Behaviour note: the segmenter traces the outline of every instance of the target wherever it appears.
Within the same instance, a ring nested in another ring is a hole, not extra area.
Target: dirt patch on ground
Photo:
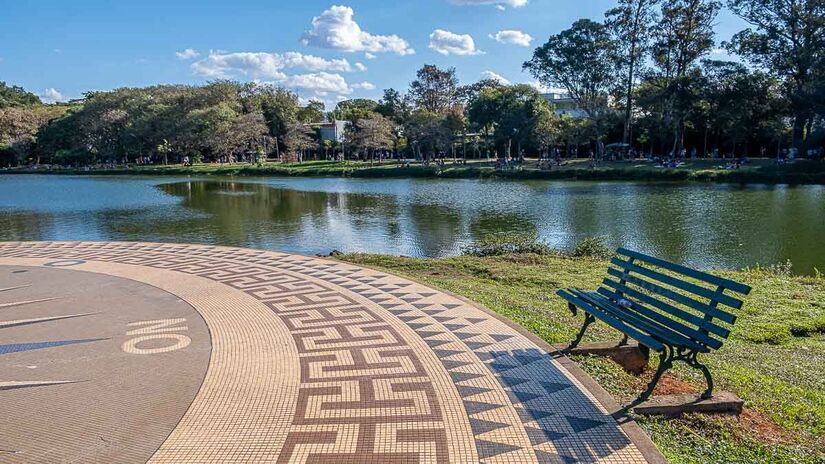
[[[767,417],[755,411],[745,408],[740,416],[729,419],[736,421],[738,426],[743,428],[763,441],[772,444],[786,444],[794,441],[794,434],[782,428],[773,422]]]
[[[767,444],[788,444],[799,440],[797,435],[782,428],[765,415],[751,409],[744,408],[740,416],[717,416],[719,420],[728,423],[742,432],[753,437]],[[700,393],[700,388],[694,384],[670,374],[666,373],[661,379],[654,391],[654,395],[675,395]]]
[[[654,395],[670,395],[693,394],[699,393],[698,388],[692,384],[669,374],[664,374],[654,390]]]

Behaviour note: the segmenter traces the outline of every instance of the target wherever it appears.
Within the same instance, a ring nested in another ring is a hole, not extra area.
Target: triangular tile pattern
[[[476,442],[479,458],[485,459],[505,453],[508,453],[520,449],[520,448],[516,446],[476,439]]]
[[[478,337],[477,333],[464,334],[459,331],[488,319],[476,318],[467,322],[460,315],[451,312],[461,305],[444,305],[424,300],[436,294],[429,292],[404,291],[391,291],[392,300],[379,302],[409,327],[413,329],[432,349],[450,376],[464,402],[464,408],[469,417],[471,428],[476,436],[478,457],[492,457],[524,449],[513,444],[500,442],[495,438],[481,439],[491,432],[507,429],[513,425],[498,421],[485,419],[480,417],[505,406],[482,398],[484,394],[493,391],[476,383],[486,376],[474,371],[471,366],[472,362],[465,360],[471,346],[488,346],[494,339],[465,346],[461,349],[452,349],[456,344],[456,339]],[[397,301],[400,306],[392,306],[391,301]],[[501,457],[506,463],[507,457]]]
[[[521,450],[520,446],[480,438],[511,426],[488,418],[490,413],[506,405],[481,400],[491,389],[473,384],[483,375],[467,369],[470,363],[456,357],[471,351],[488,369],[505,391],[523,425],[523,430],[533,447],[536,461],[542,464],[580,462],[575,458],[557,452],[552,443],[559,442],[568,445],[562,449],[576,449],[582,445],[576,434],[587,434],[608,423],[613,424],[608,416],[593,417],[593,406],[567,411],[570,404],[585,404],[589,401],[569,380],[547,354],[539,351],[529,342],[525,344],[517,334],[489,331],[485,326],[491,317],[478,317],[454,311],[469,307],[465,304],[428,301],[438,293],[419,291],[418,285],[412,283],[382,282],[386,275],[362,275],[366,270],[352,269],[340,270],[335,265],[320,270],[328,276],[322,279],[347,287],[384,308],[414,330],[432,349],[452,378],[462,399],[476,438],[476,448],[481,462],[508,462],[506,454]],[[469,351],[460,350],[454,342],[456,337]],[[526,345],[534,348],[518,352],[512,348]]]
[[[474,434],[479,435],[492,431],[510,426],[507,424],[493,421],[489,421],[478,419],[470,418],[470,424]]]
[[[553,441],[562,439],[566,437],[566,435],[562,433],[556,432],[551,430],[543,429],[532,427],[525,427],[525,431],[526,430],[531,442],[534,446]]]
[[[457,388],[461,397],[464,398],[468,398],[473,396],[491,391],[491,389],[487,388],[470,386],[466,385],[456,385]]]

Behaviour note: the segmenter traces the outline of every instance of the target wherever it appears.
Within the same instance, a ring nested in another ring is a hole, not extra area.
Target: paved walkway
[[[584,462],[637,463],[658,459],[646,439],[633,424],[622,425],[583,383],[541,345],[490,314],[458,298],[388,274],[333,261],[247,249],[171,244],[87,242],[0,243],[0,462],[97,462],[216,463],[239,462],[317,463],[551,463]]]

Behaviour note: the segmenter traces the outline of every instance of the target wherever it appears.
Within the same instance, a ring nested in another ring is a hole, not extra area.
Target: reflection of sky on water
[[[604,236],[612,247],[622,245],[701,267],[738,267],[792,260],[800,273],[825,268],[825,250],[818,245],[825,234],[825,186],[741,186],[725,184],[689,184],[610,182],[577,182],[465,180],[379,180],[324,178],[192,178],[71,177],[53,176],[0,176],[0,240],[84,239],[181,241],[267,248],[308,254],[327,253],[331,250],[376,252],[414,256],[443,256],[458,253],[462,247],[490,232],[534,231],[552,246],[569,249],[586,236]]]

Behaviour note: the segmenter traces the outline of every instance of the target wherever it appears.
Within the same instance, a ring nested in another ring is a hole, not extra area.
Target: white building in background
[[[344,135],[346,127],[349,122],[340,120],[332,120],[334,121],[313,124],[309,124],[310,127],[319,129],[320,138],[322,142],[329,140],[338,143],[342,142],[344,139]]]
[[[552,106],[556,115],[560,116],[567,115],[574,118],[581,119],[586,117],[585,111],[579,107],[571,96],[565,92],[554,91],[554,92],[543,93],[542,95]]]

